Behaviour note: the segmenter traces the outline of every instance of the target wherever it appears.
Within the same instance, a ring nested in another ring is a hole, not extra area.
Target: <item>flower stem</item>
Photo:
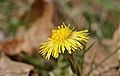
[[[76,70],[77,76],[81,76],[80,69],[79,70],[79,66],[80,65],[76,64]]]
[[[80,69],[79,70],[79,65],[74,63],[76,62],[75,61],[74,56],[75,55],[66,53],[64,54],[63,55],[68,62],[70,66],[73,73],[76,74],[78,75],[76,76],[81,76]]]

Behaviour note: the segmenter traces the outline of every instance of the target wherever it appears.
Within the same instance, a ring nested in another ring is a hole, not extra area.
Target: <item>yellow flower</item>
[[[43,42],[41,48],[40,46],[40,51],[39,51],[42,56],[49,60],[51,55],[52,56],[55,58],[58,58],[60,53],[65,53],[63,52],[68,51],[69,54],[71,54],[73,50],[74,51],[84,48],[83,47],[84,44],[85,46],[88,41],[88,30],[78,31],[73,31],[73,29],[69,29],[71,28],[69,26],[71,25],[66,26],[63,22],[63,25],[57,27],[59,28],[56,30],[53,29],[52,31],[52,35],[50,39],[49,37],[48,39],[44,44]]]

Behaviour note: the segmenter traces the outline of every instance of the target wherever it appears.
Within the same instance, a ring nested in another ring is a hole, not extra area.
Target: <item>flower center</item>
[[[58,30],[54,30],[52,31],[52,35],[51,39],[55,41],[56,42],[61,42],[69,38],[71,34],[72,30],[71,31],[68,27],[64,26],[66,27],[61,26],[63,27],[58,27]]]

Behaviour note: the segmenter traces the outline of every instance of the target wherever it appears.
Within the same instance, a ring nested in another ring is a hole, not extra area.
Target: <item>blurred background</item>
[[[45,41],[48,37],[50,37],[52,29],[57,27],[57,26],[62,24],[64,22],[66,25],[71,24],[72,28],[73,26],[77,30],[89,29],[89,41],[86,47],[92,46],[90,48],[85,55],[84,59],[83,68],[83,72],[84,76],[120,76],[120,50],[116,49],[120,47],[120,0],[0,0],[0,76],[77,76],[72,73],[72,72],[66,60],[61,56],[57,59],[51,58],[50,60],[46,60],[38,53],[40,45],[40,43]],[[78,61],[80,61],[80,56],[78,56]]]

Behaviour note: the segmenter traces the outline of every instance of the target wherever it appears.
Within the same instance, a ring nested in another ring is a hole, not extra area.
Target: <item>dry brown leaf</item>
[[[120,68],[117,73],[117,76],[120,76]]]
[[[30,53],[28,52],[33,51],[28,48],[32,48],[31,49],[33,48],[38,50],[39,47],[41,42],[42,42],[48,38],[50,36],[52,28],[53,28],[53,25],[51,21],[52,20],[53,12],[53,7],[52,3],[43,1],[42,0],[40,2],[39,0],[35,1],[35,2],[32,8],[33,8],[29,14],[30,14],[30,19],[31,23],[30,24],[30,28],[27,30],[23,32],[25,33],[21,34],[21,31],[17,32],[16,34],[16,38],[21,38],[21,36],[24,41],[22,47],[23,47],[22,50],[25,50],[23,51]]]
[[[0,76],[28,76],[31,70],[33,70],[33,66],[23,63],[19,62],[16,62],[11,60],[6,56],[3,54],[2,53],[0,60]]]
[[[32,53],[33,49],[37,49],[38,51],[41,42],[42,42],[48,38],[50,36],[52,28],[53,28],[52,20],[53,12],[53,5],[51,1],[49,0],[35,0],[32,5],[32,7],[30,11],[31,12],[29,12],[23,15],[28,15],[29,17],[30,23],[29,27],[30,26],[27,30],[25,27],[20,27],[16,33],[15,37],[12,39],[14,40],[6,41],[0,45],[3,47],[1,48],[3,52],[4,51],[6,54],[10,55],[14,55],[18,54],[22,51],[23,51],[30,54]],[[17,44],[16,42],[17,40]]]
[[[19,53],[20,53],[21,48],[19,48],[21,45],[22,41],[15,39],[11,40],[6,40],[0,43],[0,48],[3,52],[4,51],[5,54],[11,55],[15,55]]]

